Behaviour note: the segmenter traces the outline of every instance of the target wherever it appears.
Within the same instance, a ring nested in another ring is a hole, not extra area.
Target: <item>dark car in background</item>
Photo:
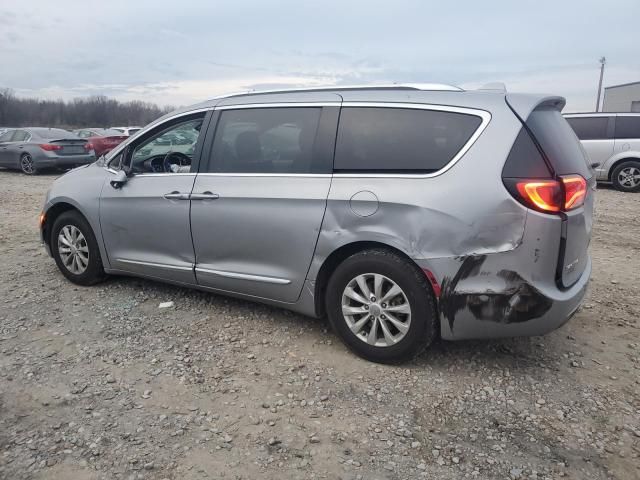
[[[109,152],[123,141],[129,137],[116,129],[93,128],[77,129],[74,132],[78,137],[86,139],[93,148],[93,149],[97,158]]]
[[[0,167],[20,170],[27,175],[33,175],[46,168],[70,168],[95,162],[95,154],[89,142],[68,131],[54,128],[27,127],[25,128],[11,129],[0,135]]]

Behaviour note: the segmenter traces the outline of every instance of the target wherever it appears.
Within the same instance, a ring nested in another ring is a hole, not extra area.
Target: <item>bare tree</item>
[[[45,100],[17,97],[10,88],[0,88],[0,126],[18,127],[23,126],[40,126],[66,128],[95,127],[106,127],[118,125],[144,125],[172,110],[170,107],[161,108],[152,103],[138,101],[122,102],[103,96],[94,96],[83,98],[76,98],[70,101],[56,100]]]

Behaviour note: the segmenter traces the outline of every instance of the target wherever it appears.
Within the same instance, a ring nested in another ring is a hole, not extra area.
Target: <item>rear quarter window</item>
[[[480,116],[454,112],[405,108],[369,107],[344,107],[341,112],[336,147],[334,167],[336,172],[380,172],[384,173],[405,172],[428,173],[438,171],[447,165],[465,145],[483,122]]]
[[[640,116],[619,116],[616,118],[615,133],[616,138],[625,139],[640,139]]]

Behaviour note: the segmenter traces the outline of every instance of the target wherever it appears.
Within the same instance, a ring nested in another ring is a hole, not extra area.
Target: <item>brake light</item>
[[[532,207],[545,212],[560,212],[562,205],[562,194],[560,184],[557,180],[538,180],[534,181],[522,181],[517,183],[516,187],[522,199]]]
[[[40,144],[39,147],[44,150],[47,151],[53,151],[62,150],[63,147],[61,145],[49,144]]]
[[[94,145],[92,143],[88,142],[84,145],[84,147],[86,151],[90,151],[94,149]]]
[[[583,205],[586,196],[587,188],[586,180],[581,175],[572,175],[570,176],[565,176],[561,177],[564,186],[565,194],[564,210],[569,210],[577,208]]]
[[[520,200],[528,207],[547,213],[573,210],[583,205],[587,191],[587,184],[585,179],[579,175],[569,175],[567,176],[561,176],[559,181],[551,179],[547,180],[520,180],[516,181],[515,186]]]

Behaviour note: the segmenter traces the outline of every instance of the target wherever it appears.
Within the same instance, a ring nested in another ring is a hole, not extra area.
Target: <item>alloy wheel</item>
[[[75,225],[65,225],[60,231],[58,237],[58,252],[64,266],[73,274],[79,275],[85,272],[89,263],[89,248],[86,239],[80,230]]]
[[[394,281],[383,275],[375,273],[365,273],[353,278],[344,289],[342,297],[342,314],[351,332],[362,341],[370,345],[378,347],[388,347],[396,344],[404,338],[408,331],[411,321],[411,306],[404,292]]]
[[[618,180],[619,184],[627,188],[634,188],[640,185],[640,168],[633,166],[629,166],[622,169],[618,174]]]
[[[26,154],[22,156],[20,160],[20,164],[22,171],[26,174],[30,175],[34,173],[34,166],[33,159],[30,154]]]

